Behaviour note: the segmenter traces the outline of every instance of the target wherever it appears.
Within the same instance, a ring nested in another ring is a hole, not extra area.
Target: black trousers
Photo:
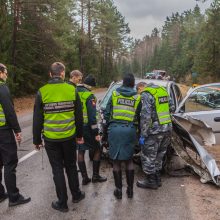
[[[19,191],[17,187],[16,186],[16,169],[18,161],[17,152],[17,147],[14,135],[12,130],[0,130],[0,194],[1,196],[4,192],[4,188],[2,184],[2,164],[4,168],[4,175],[5,183],[9,198],[10,201],[16,201],[19,196]]]
[[[64,173],[64,167],[66,172],[69,186],[71,193],[73,197],[78,198],[80,194],[78,174],[77,170],[76,161],[76,144],[74,139],[72,138],[72,139],[67,141],[61,142],[54,142],[46,141],[45,139],[45,147],[52,169],[53,175],[53,179],[55,184],[57,196],[60,204],[65,206],[67,203],[68,198],[67,193],[66,183]]]

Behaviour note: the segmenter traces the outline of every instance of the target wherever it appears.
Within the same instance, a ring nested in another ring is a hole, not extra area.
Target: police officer
[[[71,84],[76,87],[78,84],[82,83],[83,74],[78,70],[74,70],[70,73],[69,84]]]
[[[169,100],[169,96],[168,93],[164,87],[153,85],[147,85],[143,82],[137,83],[137,89],[138,93],[141,93],[142,106],[141,115],[140,128],[141,126],[141,136],[140,140],[141,148],[141,153],[142,169],[146,175],[144,179],[137,181],[137,186],[143,188],[156,189],[161,186],[161,181],[160,172],[162,168],[162,162],[168,146],[171,140],[170,138],[172,126],[171,122],[170,111],[170,105],[172,111],[174,107]]]
[[[30,202],[31,198],[24,198],[19,192],[19,190],[16,185],[16,169],[18,161],[16,140],[21,143],[21,130],[17,118],[11,98],[9,90],[6,84],[7,74],[7,70],[6,66],[0,63],[0,171],[0,202],[4,201],[8,195],[9,199],[9,206],[14,206]],[[2,184],[2,168],[4,165],[4,176],[6,188],[8,194],[6,194],[5,190]]]
[[[114,194],[117,199],[122,199],[122,178],[121,163],[125,161],[126,169],[127,191],[128,198],[133,198],[133,193],[134,171],[132,156],[133,158],[134,148],[136,141],[136,133],[137,129],[135,125],[136,116],[140,115],[141,104],[140,101],[140,97],[134,89],[135,81],[133,74],[127,74],[123,79],[123,85],[115,90],[110,98],[104,113],[104,118],[106,121],[106,125],[108,128],[109,155],[113,162],[113,173],[115,184],[116,189],[114,190]]]
[[[91,91],[92,87],[96,86],[96,82],[94,77],[92,75],[88,75],[85,79],[83,85],[78,85],[77,88],[83,107],[83,115],[84,125],[83,129],[84,133],[84,139],[85,143],[81,145],[78,145],[78,166],[82,175],[82,183],[83,185],[87,185],[91,180],[88,176],[85,162],[84,158],[85,152],[85,150],[94,150],[93,163],[93,172],[92,181],[93,183],[98,182],[103,182],[107,180],[107,178],[99,175],[100,166],[101,148],[99,141],[100,143],[100,137],[98,129],[97,121],[96,98],[92,92]]]
[[[33,142],[38,150],[43,146],[41,137],[41,133],[43,134],[43,138],[45,143],[45,147],[52,169],[54,182],[56,187],[56,191],[58,199],[57,201],[52,202],[52,208],[62,212],[68,212],[67,200],[68,200],[64,171],[63,168],[65,168],[72,197],[72,202],[76,203],[85,198],[85,193],[80,190],[76,162],[76,143],[83,143],[83,120],[81,104],[74,87],[64,82],[65,74],[65,67],[61,62],[56,62],[51,65],[50,72],[51,80],[44,86],[40,88],[37,94],[34,107],[33,128]]]

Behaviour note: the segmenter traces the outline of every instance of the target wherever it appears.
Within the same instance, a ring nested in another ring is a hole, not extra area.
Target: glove
[[[145,141],[145,138],[144,137],[140,137],[139,139],[139,143],[140,145],[144,145]]]

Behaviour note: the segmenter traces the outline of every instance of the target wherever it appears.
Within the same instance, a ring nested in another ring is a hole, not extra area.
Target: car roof
[[[145,79],[135,78],[135,85],[136,85],[141,82],[144,82],[148,84],[152,84],[165,87],[165,88],[169,87],[169,84],[175,83],[172,81],[163,80],[155,79]],[[123,81],[121,80],[122,81],[118,81],[113,84],[115,84],[122,85]]]
[[[191,89],[187,92],[187,96],[193,92],[194,91],[198,89],[199,88],[207,87],[211,86],[209,87],[214,86],[220,86],[220,83],[208,83],[210,84],[205,84],[195,87]]]

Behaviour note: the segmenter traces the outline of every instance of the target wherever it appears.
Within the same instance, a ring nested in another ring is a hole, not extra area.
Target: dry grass
[[[29,97],[18,98],[14,99],[15,110],[18,115],[20,115],[33,111],[34,101],[34,96],[27,96]]]

